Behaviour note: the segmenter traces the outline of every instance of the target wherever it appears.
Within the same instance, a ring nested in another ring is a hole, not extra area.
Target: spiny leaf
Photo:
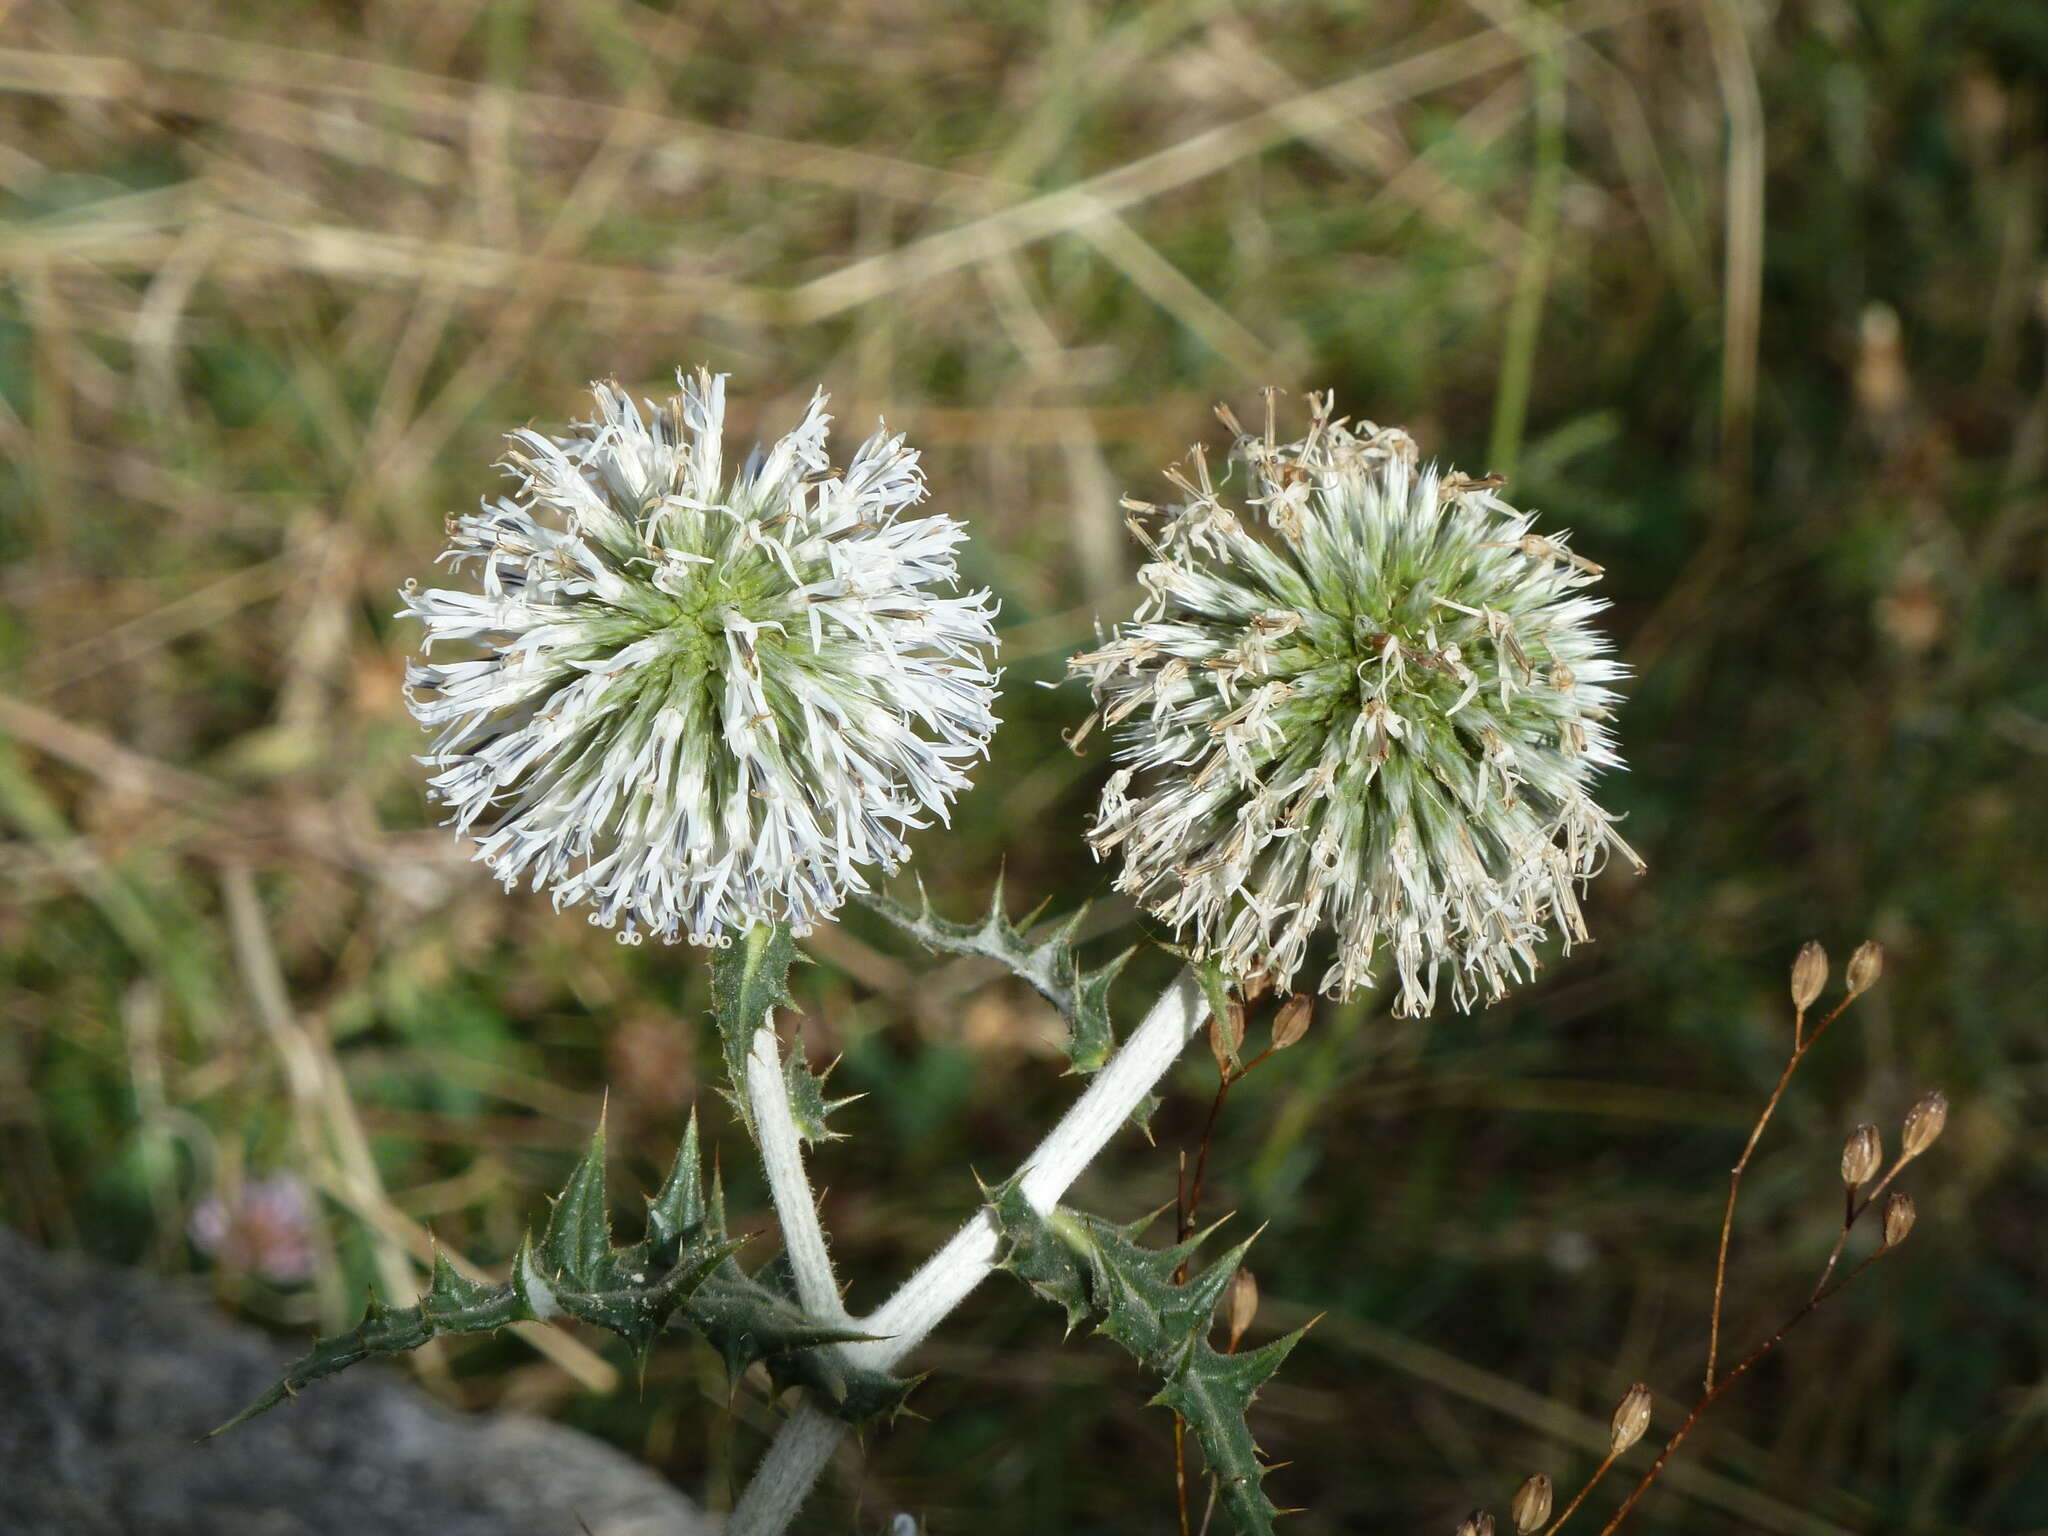
[[[894,1415],[915,1383],[852,1364],[836,1346],[870,1337],[842,1323],[821,1321],[807,1314],[794,1299],[744,1272],[732,1257],[744,1244],[726,1237],[722,1190],[715,1174],[709,1196],[704,1188],[697,1120],[693,1113],[664,1186],[649,1201],[646,1237],[629,1247],[613,1248],[605,1207],[604,1136],[602,1125],[559,1196],[540,1241],[523,1240],[507,1282],[494,1285],[466,1279],[438,1252],[430,1290],[413,1308],[393,1309],[373,1300],[357,1328],[337,1337],[317,1340],[309,1355],[288,1367],[278,1383],[216,1434],[268,1409],[306,1385],[374,1355],[411,1351],[438,1334],[490,1332],[516,1322],[571,1317],[618,1334],[643,1358],[654,1337],[667,1327],[699,1332],[718,1350],[735,1377],[760,1361],[780,1385],[814,1387],[825,1407],[856,1424]]]
[[[833,1344],[868,1338],[856,1329],[815,1319],[795,1302],[731,1264],[722,1266],[692,1297],[674,1324],[699,1332],[717,1349],[734,1378],[757,1362]]]
[[[706,1225],[708,1213],[702,1185],[698,1121],[693,1108],[669,1174],[659,1192],[648,1200],[647,1232],[659,1249],[680,1242],[687,1233]],[[723,1237],[723,1219],[710,1229],[713,1236]]]
[[[1070,1214],[1057,1207],[1046,1217],[1037,1216],[1025,1200],[1018,1180],[1013,1178],[995,1189],[983,1185],[984,1198],[993,1211],[999,1229],[1010,1242],[997,1267],[1010,1271],[1037,1293],[1064,1308],[1069,1333],[1093,1313],[1088,1270],[1080,1255],[1085,1238],[1076,1233],[1065,1241],[1049,1240],[1039,1234],[1037,1224],[1053,1226],[1074,1220]]]
[[[1109,987],[1135,950],[1128,950],[1091,973],[1079,965],[1074,938],[1087,912],[1084,908],[1053,924],[1046,936],[1034,942],[1026,936],[1035,919],[1028,917],[1021,929],[1006,914],[1002,881],[998,879],[988,912],[975,924],[960,924],[938,917],[920,881],[917,911],[876,893],[861,898],[866,904],[932,950],[995,959],[1038,991],[1069,1023],[1069,1038],[1064,1047],[1073,1071],[1087,1075],[1099,1070],[1116,1048],[1108,1007]]]
[[[754,1363],[764,1363],[777,1386],[815,1388],[820,1406],[854,1424],[893,1418],[920,1378],[901,1379],[875,1369],[853,1365],[834,1345],[871,1339],[855,1328],[816,1320],[789,1297],[727,1263],[698,1289],[670,1326],[698,1332],[718,1351],[734,1381]]]
[[[842,1134],[828,1129],[827,1116],[832,1112],[856,1101],[862,1094],[828,1100],[824,1095],[824,1085],[832,1070],[829,1066],[824,1073],[813,1074],[805,1063],[799,1042],[785,1057],[783,1067],[785,1090],[799,1137],[808,1144],[840,1139]]]
[[[1044,1217],[1031,1210],[1014,1181],[990,1193],[989,1207],[1008,1245],[1001,1264],[1067,1311],[1069,1326],[1091,1319],[1165,1382],[1152,1402],[1172,1408],[1192,1429],[1239,1531],[1268,1536],[1277,1511],[1260,1489],[1263,1471],[1245,1416],[1255,1396],[1299,1340],[1304,1329],[1246,1354],[1222,1354],[1207,1342],[1214,1312],[1251,1241],[1240,1244],[1183,1286],[1172,1278],[1207,1233],[1163,1249],[1144,1248],[1136,1240],[1146,1221],[1120,1226],[1087,1214],[1056,1208]]]
[[[403,1353],[440,1334],[491,1332],[518,1321],[543,1321],[563,1314],[616,1333],[639,1353],[741,1245],[704,1221],[705,1203],[698,1182],[694,1119],[668,1183],[651,1204],[648,1237],[626,1248],[613,1248],[604,1208],[603,1133],[601,1126],[557,1201],[541,1241],[523,1240],[508,1282],[493,1285],[467,1279],[437,1252],[429,1290],[414,1307],[394,1308],[373,1299],[355,1330],[316,1341],[309,1354],[286,1368],[279,1382],[216,1434],[274,1406],[303,1387],[373,1355]]]
[[[1208,1467],[1216,1477],[1222,1502],[1241,1532],[1269,1533],[1277,1510],[1263,1493],[1261,1483],[1266,1471],[1246,1421],[1246,1412],[1259,1387],[1271,1377],[1306,1332],[1304,1328],[1249,1353],[1225,1355],[1217,1352],[1204,1341],[1170,1377],[1151,1403],[1173,1409],[1195,1432]]]
[[[746,1091],[746,1061],[755,1032],[770,1019],[774,1008],[795,1006],[787,988],[787,973],[798,957],[791,931],[785,924],[752,927],[729,948],[719,952],[712,963],[714,1013],[730,1085],[727,1094],[751,1134],[754,1127]]]
[[[1074,1011],[1069,1015],[1070,1037],[1066,1050],[1073,1070],[1084,1075],[1091,1074],[1105,1065],[1115,1048],[1115,1038],[1110,1024],[1108,993],[1118,974],[1136,951],[1133,945],[1094,971],[1081,973],[1076,991]]]
[[[611,1236],[606,1201],[605,1160],[605,1130],[602,1116],[589,1146],[553,1207],[540,1246],[540,1258],[549,1271],[578,1286],[593,1287],[609,1278],[604,1272],[605,1262],[611,1251]]]

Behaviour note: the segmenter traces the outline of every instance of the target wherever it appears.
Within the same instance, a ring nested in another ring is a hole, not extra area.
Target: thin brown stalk
[[[1854,1191],[1850,1191],[1848,1208],[1840,1231],[1810,1299],[1817,1302],[1836,1268],[1852,1228],[1865,1211],[1869,1210],[1910,1159],[1901,1155],[1859,1202]]]
[[[1176,1491],[1178,1522],[1180,1536],[1191,1536],[1191,1513],[1188,1495],[1185,1437],[1185,1421],[1176,1414],[1174,1428]]]
[[[1718,1248],[1710,1320],[1709,1348],[1703,1386],[1706,1391],[1713,1388],[1723,1310],[1727,1261],[1733,1219],[1743,1174],[1794,1073],[1806,1055],[1854,999],[1852,995],[1843,999],[1815,1028],[1811,1034],[1802,1037],[1803,1010],[1795,1027],[1795,1048],[1751,1132],[1741,1156],[1732,1169]]]
[[[1856,1199],[1856,1192],[1852,1189],[1847,1191],[1844,1218],[1828,1258],[1814,1289],[1813,1295],[1817,1297],[1833,1274],[1852,1228],[1863,1208]]]
[[[1222,1074],[1207,1117],[1198,1150],[1193,1174],[1180,1214],[1178,1238],[1184,1241],[1194,1230],[1204,1187],[1207,1164],[1222,1109],[1232,1085],[1250,1070],[1247,1066],[1235,1073],[1226,1072]],[[1184,1262],[1176,1277],[1176,1283],[1185,1283],[1187,1266]]]
[[[1611,1536],[1663,1470],[1671,1456],[1707,1410],[1736,1381],[1771,1353],[1793,1328],[1853,1281],[1891,1249],[1878,1249],[1835,1285],[1817,1292],[1768,1338],[1757,1346],[1717,1384],[1708,1388],[1653,1462],[1598,1535]]]
[[[1616,1451],[1610,1451],[1565,1508],[1544,1532],[1542,1536],[1554,1536],[1603,1478],[1620,1454]]]

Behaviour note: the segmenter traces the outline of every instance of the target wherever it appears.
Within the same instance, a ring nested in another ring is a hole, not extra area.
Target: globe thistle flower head
[[[946,517],[902,517],[925,493],[917,457],[900,436],[877,431],[841,470],[829,464],[822,392],[795,429],[728,475],[723,452],[724,378],[699,370],[676,395],[643,411],[614,383],[595,384],[596,416],[561,439],[518,430],[503,464],[520,479],[517,492],[451,521],[447,564],[476,573],[473,587],[404,590],[405,611],[426,627],[422,657],[407,670],[408,707],[433,738],[430,789],[460,836],[482,825],[477,853],[510,888],[524,878],[633,943],[647,935],[721,945],[751,923],[788,922],[803,931],[865,885],[865,866],[893,869],[907,852],[903,834],[944,813],[994,730],[993,608],[985,591],[952,596],[962,526]],[[471,649],[463,660],[430,657],[444,641]]]
[[[1249,483],[1241,504],[1229,503],[1197,447],[1189,466],[1168,473],[1184,499],[1166,508],[1127,500],[1133,530],[1153,557],[1138,573],[1145,595],[1135,619],[1069,667],[1092,683],[1099,721],[1115,733],[1117,761],[1088,836],[1097,857],[1122,854],[1117,883],[1234,979],[1288,988],[1321,930],[1335,937],[1321,989],[1340,998],[1371,982],[1385,951],[1391,959],[1399,1014],[1428,1012],[1446,979],[1453,1002],[1466,1010],[1535,971],[1538,946],[1553,927],[1569,943],[1587,937],[1577,895],[1611,849],[1638,863],[1588,789],[1598,770],[1620,766],[1608,726],[1622,669],[1591,622],[1605,604],[1584,591],[1601,572],[1496,495],[1498,483],[1423,468],[1405,432],[1331,419],[1331,398],[1312,396],[1313,426],[1300,442],[1277,443],[1269,391],[1265,435],[1249,435],[1220,407]]]

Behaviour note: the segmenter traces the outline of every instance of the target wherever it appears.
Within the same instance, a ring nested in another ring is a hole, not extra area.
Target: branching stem
[[[1663,1470],[1670,1457],[1711,1405],[1734,1383],[1772,1352],[1793,1328],[1889,1252],[1889,1248],[1879,1248],[1834,1286],[1824,1286],[1793,1315],[1714,1385],[1708,1388],[1647,1470],[1598,1535],[1611,1536]]]
[[[1618,1457],[1618,1452],[1610,1451],[1564,1509],[1544,1532],[1542,1536],[1554,1536],[1604,1477]]]
[[[1855,1191],[1849,1192],[1847,1209],[1843,1223],[1810,1299],[1817,1303],[1834,1272],[1852,1228],[1865,1211],[1869,1210],[1910,1159],[1902,1153],[1882,1178],[1858,1199]]]
[[[1020,1170],[1019,1192],[1037,1213],[1047,1213],[1153,1089],[1206,1019],[1208,1006],[1194,973],[1185,970],[1164,992],[1142,1022]],[[985,1209],[973,1218],[873,1314],[852,1323],[874,1338],[840,1346],[853,1363],[884,1370],[892,1369],[991,1272],[1001,1252],[994,1220]],[[806,1402],[785,1423],[726,1524],[727,1536],[779,1536],[802,1504],[847,1427]],[[748,1090],[763,1137],[764,1162],[769,1160],[765,1117],[755,1085],[763,1075],[750,1055]],[[770,1179],[794,1262],[796,1245],[788,1236],[791,1219],[771,1168]],[[784,1119],[789,1113],[777,1069],[769,1098],[780,1102]],[[802,1204],[815,1230],[815,1210],[804,1182]],[[797,1179],[802,1182],[800,1154],[796,1155]],[[818,1257],[823,1259],[823,1238],[818,1234]],[[794,1123],[788,1128],[794,1153]]]
[[[1730,1184],[1719,1241],[1710,1317],[1709,1345],[1703,1388],[1710,1393],[1714,1388],[1723,1309],[1727,1261],[1735,1209],[1744,1172],[1791,1079],[1803,1059],[1854,999],[1851,993],[1807,1035],[1804,1030],[1804,1009],[1795,1023],[1795,1046],[1730,1175]]]

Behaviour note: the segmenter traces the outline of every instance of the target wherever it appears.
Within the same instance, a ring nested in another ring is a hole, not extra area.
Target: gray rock
[[[709,1536],[712,1527],[682,1496],[638,1462],[578,1432],[523,1414],[459,1417],[430,1401],[393,1371],[365,1365],[311,1387],[298,1398],[212,1442],[198,1440],[273,1383],[293,1347],[219,1317],[201,1297],[158,1278],[45,1254],[0,1228],[0,1536],[584,1536]]]

